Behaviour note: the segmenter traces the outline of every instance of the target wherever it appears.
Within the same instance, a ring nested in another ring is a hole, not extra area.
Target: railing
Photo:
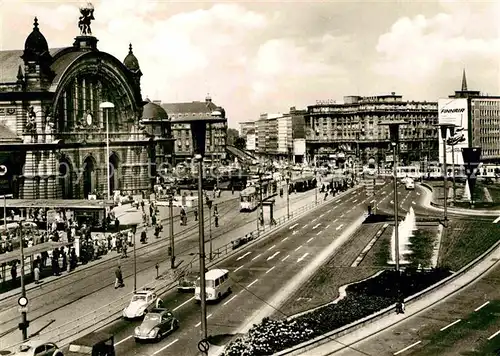
[[[59,344],[63,346],[74,340],[76,336],[84,332],[87,334],[97,330],[120,318],[123,310],[129,302],[133,294],[131,292],[91,312],[59,326],[31,338],[35,340],[39,339],[48,340]],[[337,200],[341,197],[352,192],[352,188],[328,200],[318,200],[318,203],[313,203],[302,206],[294,211],[291,211],[289,218],[285,215],[277,219],[272,226],[262,226],[245,235],[256,236],[247,243],[234,248],[234,240],[216,249],[212,254],[217,257],[207,264],[207,268],[217,264],[234,254],[239,253],[240,249],[251,245],[274,232],[283,226],[309,211],[331,203]],[[197,263],[200,259],[196,257],[185,267],[174,272],[170,270],[168,274],[159,279],[146,284],[139,289],[153,286],[157,295],[160,295],[169,291],[177,286],[177,279],[187,270]],[[25,341],[6,347],[6,349],[12,349],[24,343]],[[359,186],[353,189],[359,189]]]

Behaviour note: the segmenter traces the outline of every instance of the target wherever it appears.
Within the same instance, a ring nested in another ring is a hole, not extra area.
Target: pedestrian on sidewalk
[[[198,221],[198,211],[196,206],[193,211],[194,216],[194,220],[197,221]]]
[[[12,261],[11,272],[12,286],[15,287],[17,283],[17,261],[14,261],[13,263]]]
[[[219,227],[219,218],[217,210],[216,211],[215,209],[214,214],[215,227]]]
[[[123,278],[122,274],[121,267],[119,264],[115,271],[115,289],[124,287]]]
[[[128,257],[127,254],[127,250],[128,246],[125,242],[123,245],[123,253],[122,258],[126,258]]]
[[[40,282],[40,269],[38,265],[39,264],[35,265],[34,271],[32,272],[34,272],[34,276],[35,284],[39,284]]]
[[[146,229],[145,227],[141,233],[140,241],[143,245],[144,244],[147,242],[147,236]]]

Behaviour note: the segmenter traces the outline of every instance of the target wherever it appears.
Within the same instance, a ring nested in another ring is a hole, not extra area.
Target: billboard
[[[448,124],[455,125],[455,134],[452,138],[448,129],[447,138],[448,142],[453,142],[453,146],[447,144],[446,160],[448,164],[452,164],[452,158],[454,158],[454,164],[463,165],[462,148],[469,147],[468,132],[469,129],[468,124],[469,120],[468,113],[468,99],[456,99],[448,98],[446,99],[439,99],[438,104],[438,120],[439,124]],[[444,161],[443,148],[441,134],[439,133],[439,161],[442,165]]]
[[[252,134],[247,134],[246,139],[246,150],[253,151],[255,151],[256,147],[256,136],[253,132]]]
[[[293,149],[294,155],[301,156],[305,155],[306,148],[306,144],[305,139],[294,139],[293,142]]]

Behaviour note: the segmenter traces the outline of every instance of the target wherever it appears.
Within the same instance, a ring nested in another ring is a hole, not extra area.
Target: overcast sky
[[[408,100],[435,100],[448,95],[460,87],[462,68],[466,68],[469,88],[500,96],[500,1],[333,1],[301,2],[297,1],[199,2],[191,1],[104,0],[92,2],[96,7],[92,30],[99,40],[98,48],[123,60],[131,42],[143,73],[142,96],[169,102],[204,100],[208,91],[216,104],[225,107],[229,120],[229,126],[237,128],[239,122],[257,119],[262,112],[287,112],[290,107],[304,108],[318,100],[331,99],[341,101],[344,95],[359,95],[366,96],[396,92]],[[22,49],[27,35],[31,32],[34,15],[38,17],[41,30],[52,48],[72,45],[74,37],[79,34],[77,23],[79,14],[78,7],[85,2],[0,0],[0,48],[5,49]]]

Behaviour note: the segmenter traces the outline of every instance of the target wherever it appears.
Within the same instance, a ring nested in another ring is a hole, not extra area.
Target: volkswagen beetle
[[[179,326],[179,322],[169,310],[162,308],[155,308],[149,313],[147,313],[141,325],[135,328],[134,335],[136,342],[144,340],[160,340],[164,336],[176,330]]]

